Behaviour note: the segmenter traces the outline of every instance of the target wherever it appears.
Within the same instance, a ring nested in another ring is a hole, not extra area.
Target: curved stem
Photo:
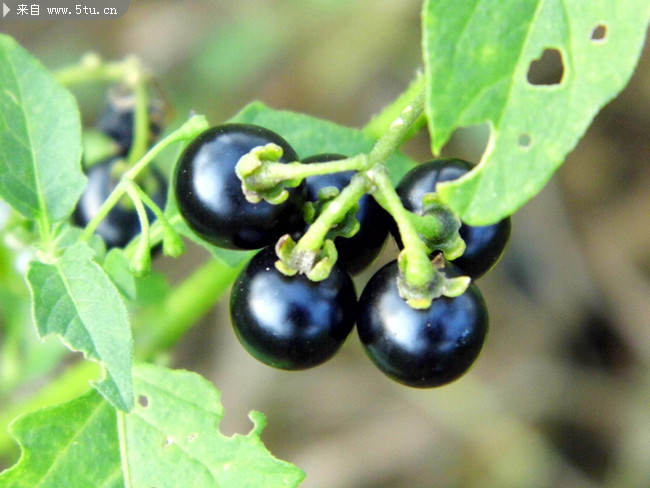
[[[125,188],[134,205],[140,222],[141,230],[135,254],[131,260],[131,269],[133,273],[139,276],[150,270],[151,263],[151,255],[149,247],[149,219],[147,215],[146,210],[137,190],[140,187],[131,180],[125,180]]]
[[[146,152],[149,139],[149,128],[150,124],[149,120],[148,95],[146,85],[146,80],[142,73],[134,73],[135,78],[133,82],[135,97],[134,124],[133,140],[127,159],[130,165],[136,163]]]
[[[435,271],[429,260],[429,250],[420,237],[411,219],[411,213],[405,209],[386,172],[379,169],[369,172],[368,176],[375,185],[371,193],[378,203],[392,215],[397,225],[404,248],[402,252],[407,259],[405,278],[412,287],[426,287],[435,279]]]
[[[104,219],[125,193],[128,180],[134,180],[143,169],[152,162],[155,157],[169,146],[177,142],[185,140],[190,140],[208,128],[208,123],[204,116],[197,115],[191,118],[177,130],[166,137],[154,146],[132,167],[123,175],[121,180],[102,205],[93,219],[88,223],[81,236],[81,240],[86,240],[90,238],[95,231],[100,222]]]

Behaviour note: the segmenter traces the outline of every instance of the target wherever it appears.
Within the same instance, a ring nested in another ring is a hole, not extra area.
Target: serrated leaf
[[[77,104],[70,92],[58,84],[42,65],[10,37],[0,34],[0,196],[25,217],[33,219],[45,218],[49,221],[57,221],[65,219],[70,215],[85,186],[86,179],[81,168],[81,124]]]
[[[345,127],[332,122],[289,111],[274,110],[259,102],[253,102],[246,107],[233,118],[230,122],[248,123],[260,125],[276,132],[288,141],[301,158],[323,153],[335,153],[351,156],[363,153],[368,153],[376,142],[360,130]],[[412,168],[415,164],[411,159],[397,152],[387,162],[391,179],[395,185],[407,171]]]
[[[55,334],[73,350],[81,351],[90,359],[102,362],[107,376],[95,385],[99,392],[118,408],[127,411],[133,407],[133,397],[131,379],[131,369],[133,353],[133,346],[128,316],[123,302],[116,288],[100,266],[93,261],[93,251],[83,242],[69,247],[54,264],[31,262],[27,274],[27,278],[32,298],[34,320],[40,335]]]
[[[134,380],[139,401],[132,413],[125,417],[125,436],[131,476],[132,486],[139,487],[175,488],[179,486],[251,488],[297,486],[303,478],[303,473],[298,469],[271,456],[259,437],[266,422],[264,416],[258,412],[251,412],[250,417],[255,426],[248,435],[223,436],[218,430],[218,424],[223,415],[223,408],[220,403],[219,394],[206,379],[193,373],[180,371],[170,371],[150,364],[137,367]]]
[[[250,412],[254,427],[248,435],[223,436],[217,428],[223,414],[218,391],[206,380],[194,373],[170,370],[152,365],[139,365],[134,368],[134,388],[139,402],[130,414],[118,413],[94,391],[63,406],[46,409],[20,418],[10,426],[10,432],[23,448],[22,457],[16,465],[0,475],[0,486],[23,488],[38,486],[42,488],[94,488],[98,487],[163,488],[193,487],[210,488],[281,488],[298,486],[304,477],[301,470],[272,456],[259,438],[266,419],[260,412]]]
[[[633,0],[478,0],[458,1],[426,0],[423,12],[423,44],[429,97],[427,110],[434,154],[440,150],[456,128],[488,123],[491,131],[489,143],[478,167],[464,178],[437,186],[441,199],[459,214],[465,222],[475,225],[492,224],[512,213],[539,192],[583,134],[599,109],[620,92],[631,76],[643,45],[650,13],[650,3]],[[562,57],[563,77],[558,85],[532,85],[527,79],[529,67],[547,49],[556,50]],[[592,35],[596,29],[604,30],[604,37]]]

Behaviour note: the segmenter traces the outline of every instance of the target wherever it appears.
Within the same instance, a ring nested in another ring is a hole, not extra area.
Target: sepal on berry
[[[425,254],[420,253],[410,254],[403,250],[398,254],[398,267],[399,271],[397,279],[398,293],[413,309],[425,309],[429,308],[433,300],[441,296],[442,284],[442,276],[432,265]],[[416,258],[411,260],[411,256]]]
[[[360,230],[360,224],[356,216],[359,209],[359,202],[352,204],[341,220],[332,226],[327,234],[327,238],[333,240],[340,236],[348,238],[353,236]],[[312,224],[327,206],[331,204],[340,193],[339,189],[332,187],[325,187],[318,191],[318,200],[315,202],[306,202],[303,208],[303,215],[306,223]]]
[[[460,238],[459,231],[462,223],[458,217],[444,204],[440,200],[436,193],[428,193],[423,196],[422,201],[423,208],[421,214],[425,220],[429,216],[434,217],[436,221],[435,231],[433,226],[422,226],[419,230],[425,243],[430,249],[442,251],[446,259],[451,260],[457,258],[464,252],[465,246],[464,241]]]
[[[415,263],[409,261],[408,254],[403,250],[398,257],[398,266],[399,272],[397,278],[398,293],[413,309],[428,309],[431,305],[432,301],[442,296],[453,297],[462,295],[467,289],[471,283],[471,278],[467,276],[460,276],[449,267],[442,254],[438,254],[428,263],[421,262]],[[426,265],[433,273],[419,272],[417,270],[424,270]]]
[[[326,239],[320,252],[318,259],[314,264],[312,268],[306,275],[311,281],[321,281],[326,279],[329,275],[339,256],[333,241],[330,239]]]
[[[242,190],[247,201],[251,203],[258,203],[263,200],[273,204],[279,204],[285,202],[290,193],[285,189],[296,187],[301,183],[302,179],[286,180],[282,180],[279,182],[266,172],[265,174],[266,163],[275,163],[282,157],[283,151],[281,147],[273,143],[268,144],[254,148],[248,153],[241,157],[235,167],[235,171],[242,184]]]
[[[302,250],[288,234],[279,239],[275,247],[276,253],[279,259],[275,263],[276,269],[288,276],[292,276],[298,273],[306,275],[311,281],[322,281],[328,277],[332,268],[337,261],[338,255],[334,242],[330,239],[325,240],[321,249],[317,250]]]

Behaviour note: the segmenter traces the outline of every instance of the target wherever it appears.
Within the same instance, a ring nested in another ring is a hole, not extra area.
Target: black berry
[[[251,355],[270,366],[288,370],[306,369],[323,363],[334,355],[346,339],[354,325],[357,302],[353,282],[345,270],[338,265],[333,268],[328,278],[319,282],[314,282],[301,275],[289,277],[279,272],[273,265],[277,258],[272,245],[257,253],[240,274],[233,285],[230,300],[230,311],[232,323],[238,339]]]
[[[442,297],[434,300],[431,306],[425,310],[412,309],[398,294],[397,281],[398,270],[397,262],[393,261],[382,268],[371,278],[360,297],[357,324],[358,334],[368,355],[380,370],[395,381],[413,387],[424,388],[441,386],[455,380],[464,374],[476,360],[482,348],[488,329],[488,315],[485,303],[477,286],[473,284],[460,296],[453,298]],[[454,269],[448,265],[447,272]]]
[[[91,166],[86,172],[88,179],[88,184],[77,205],[73,214],[73,221],[80,226],[86,226],[95,215],[118,183],[120,176],[115,174],[118,165],[125,161],[119,157],[112,157]],[[108,248],[116,247],[121,248],[127,245],[141,231],[140,222],[135,209],[118,203],[98,226],[95,233],[102,237]],[[145,176],[141,181],[155,203],[164,209],[168,188],[166,178],[154,167],[150,165]],[[155,221],[155,215],[147,208],[147,214],[150,222]]]
[[[454,264],[462,270],[464,274],[476,279],[483,275],[493,267],[499,259],[503,252],[509,239],[511,230],[511,219],[508,217],[493,225],[481,226],[473,226],[462,224],[459,232],[466,244],[466,250],[460,258],[454,260]],[[435,192],[437,182],[455,180],[471,170],[472,165],[465,161],[457,159],[436,159],[418,165],[406,174],[400,182],[396,189],[405,208],[410,211],[420,215],[423,211],[422,198],[425,194]],[[400,244],[398,236],[393,228],[394,234]]]
[[[234,249],[257,249],[273,243],[281,236],[302,227],[302,206],[304,202],[304,185],[288,189],[289,197],[285,202],[276,205],[263,201],[254,204],[247,201],[242,190],[241,183],[235,172],[235,166],[241,157],[256,147],[274,143],[283,148],[283,155],[279,162],[284,163],[297,161],[298,157],[287,141],[272,131],[259,126],[243,124],[225,124],[207,130],[190,143],[179,159],[175,173],[175,193],[180,213],[190,228],[199,236],[217,246]]]

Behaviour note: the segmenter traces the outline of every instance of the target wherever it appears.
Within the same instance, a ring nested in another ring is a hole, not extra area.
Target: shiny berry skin
[[[363,270],[375,259],[382,249],[389,231],[391,216],[367,193],[358,201],[359,207],[355,215],[360,225],[358,232],[350,238],[340,236],[335,239],[335,243],[338,253],[338,259],[350,273],[355,274]],[[305,180],[308,201],[314,202],[318,200],[318,192],[325,187],[334,187],[341,190],[349,184],[355,173],[353,170],[329,174],[309,176]],[[302,162],[307,164],[317,162],[324,162],[345,159],[346,156],[335,154],[321,154],[306,158]]]
[[[180,213],[190,228],[203,239],[217,246],[232,249],[259,249],[275,242],[280,237],[302,227],[302,206],[304,202],[304,185],[289,189],[289,198],[282,203],[274,205],[264,201],[254,204],[247,201],[242,191],[241,183],[235,172],[235,167],[240,158],[256,147],[274,143],[283,149],[282,163],[297,161],[298,157],[287,141],[275,133],[262,127],[246,124],[226,124],[206,130],[190,143],[180,157],[175,172],[175,194]]]
[[[83,227],[93,218],[119,181],[119,175],[114,174],[117,165],[124,161],[121,157],[112,157],[91,166],[86,172],[88,183],[73,213],[73,220],[76,225]],[[141,227],[135,208],[131,207],[126,208],[118,202],[101,222],[94,233],[101,236],[109,249],[114,247],[123,248],[136,236],[140,233]],[[165,177],[154,166],[148,166],[145,178],[139,182],[158,206],[164,209],[168,186]],[[147,208],[147,214],[150,222],[155,221],[155,216],[151,210]]]
[[[353,283],[348,273],[340,266],[336,265],[325,280],[313,283],[303,275],[285,276],[276,269],[274,264],[277,259],[273,246],[269,246],[256,254],[239,275],[232,288],[230,300],[230,312],[232,324],[238,339],[250,354],[267,365],[286,370],[301,370],[321,364],[331,358],[338,350],[352,330],[356,316],[357,301]]]
[[[488,312],[480,291],[475,284],[471,284],[464,294],[454,298],[442,297],[434,300],[430,308],[423,310],[413,309],[399,296],[396,281],[398,272],[397,263],[393,261],[382,268],[370,279],[360,297],[357,324],[357,331],[368,356],[381,371],[394,380],[408,386],[420,388],[436,387],[452,382],[464,374],[476,360],[482,348],[488,329]]]
[[[459,233],[467,245],[464,254],[452,262],[466,275],[476,279],[483,275],[493,267],[502,255],[510,236],[511,230],[511,219],[508,217],[495,224],[484,226],[472,226],[462,223]],[[396,190],[406,209],[417,214],[422,212],[422,198],[425,194],[434,192],[437,183],[457,179],[473,168],[470,163],[457,159],[437,159],[420,164],[407,173],[397,186]]]

